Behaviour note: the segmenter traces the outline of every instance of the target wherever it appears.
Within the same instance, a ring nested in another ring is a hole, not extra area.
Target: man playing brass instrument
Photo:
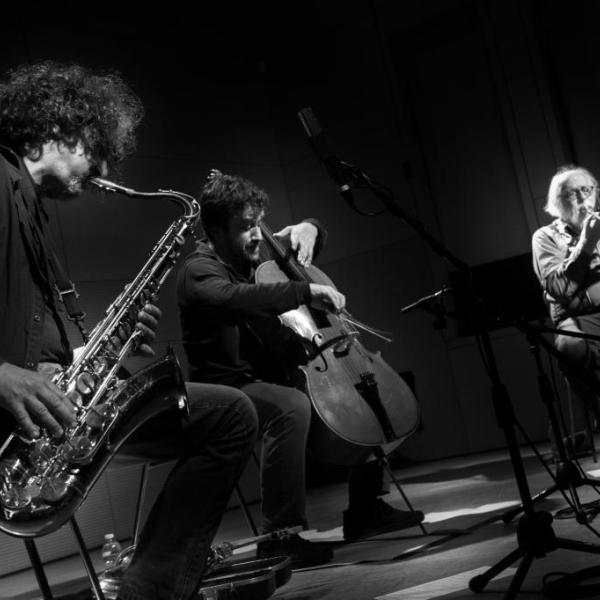
[[[550,182],[545,210],[556,219],[550,224],[539,229],[533,234],[532,243],[534,269],[544,291],[544,298],[548,306],[553,323],[558,328],[577,333],[600,335],[600,253],[598,247],[600,236],[600,216],[597,212],[598,185],[594,176],[586,168],[570,165],[559,169]],[[557,334],[555,345],[573,371],[566,373],[573,389],[598,419],[597,395],[600,391],[600,342],[594,340]],[[576,371],[580,377],[572,376]]]
[[[41,202],[42,198],[65,199],[77,197],[91,177],[102,176],[134,148],[134,131],[142,116],[142,104],[117,74],[95,74],[80,66],[47,62],[15,68],[0,85],[0,324],[0,448],[5,435],[17,428],[21,434],[35,440],[42,430],[59,439],[74,420],[76,410],[46,373],[69,364],[72,357],[55,288],[58,270],[46,237],[48,216]],[[256,416],[252,404],[242,392],[225,386],[186,385],[191,413],[186,421],[164,419],[150,450],[153,458],[179,459],[143,528],[133,561],[126,572],[119,597],[123,600],[186,600],[192,597],[202,577],[209,548],[232,490],[251,450],[256,434]],[[138,349],[147,355],[161,311],[149,302],[138,315],[137,328],[142,331],[144,343]]]

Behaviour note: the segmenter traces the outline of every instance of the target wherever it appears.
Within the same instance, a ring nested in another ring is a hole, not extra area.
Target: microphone
[[[329,139],[323,130],[311,108],[303,108],[298,113],[299,118],[314,150],[318,157],[324,164],[330,176],[338,186],[341,194],[346,202],[355,208],[355,204],[350,185],[351,180],[348,175],[347,171],[343,168],[342,162],[333,153]]]
[[[415,309],[428,306],[430,302],[452,291],[452,287],[448,286],[444,286],[443,288],[432,294],[425,296],[410,304],[406,306],[401,309],[401,313],[405,313]]]

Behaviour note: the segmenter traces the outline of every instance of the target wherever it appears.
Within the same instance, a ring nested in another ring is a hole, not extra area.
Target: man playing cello
[[[207,238],[199,242],[195,251],[186,258],[178,277],[177,290],[184,344],[189,362],[191,380],[230,385],[241,389],[253,402],[257,411],[263,444],[261,467],[263,527],[265,532],[298,525],[307,526],[305,500],[305,450],[311,413],[310,399],[273,369],[275,349],[270,341],[285,335],[284,327],[273,317],[304,304],[326,311],[339,312],[345,307],[345,296],[331,286],[295,281],[271,283],[254,283],[254,268],[268,256],[269,248],[264,245],[260,226],[269,202],[267,194],[248,180],[213,171],[200,196],[202,222]],[[382,469],[376,461],[365,467],[353,468],[349,482],[349,505],[343,516],[345,539],[350,540],[417,525],[423,520],[423,513],[398,510],[378,499],[382,486]],[[294,568],[328,562],[332,555],[330,548],[294,536],[289,540],[262,542],[257,549],[259,557],[286,554],[291,556]],[[291,248],[301,266],[308,266],[322,246],[326,233],[314,219],[284,228],[276,236],[289,239]],[[270,336],[261,335],[268,330]]]

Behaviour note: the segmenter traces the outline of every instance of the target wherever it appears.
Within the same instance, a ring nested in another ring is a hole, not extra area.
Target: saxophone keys
[[[117,334],[121,341],[125,342],[129,337],[131,333],[132,329],[130,324],[128,323],[121,323],[118,328],[117,330]]]
[[[92,430],[96,430],[101,429],[105,421],[107,420],[108,412],[106,404],[101,404],[91,408],[85,418],[85,422]]]
[[[84,371],[77,377],[76,382],[76,388],[78,392],[85,396],[93,393],[95,388],[95,378],[91,373]]]
[[[63,472],[48,478],[44,481],[40,489],[40,496],[47,504],[57,504],[66,496],[74,480],[72,475]]]
[[[92,460],[94,445],[91,439],[83,435],[80,436],[76,436],[67,441],[67,445],[65,448],[65,454],[68,462],[80,465],[87,464]]]
[[[82,397],[80,393],[75,389],[73,389],[64,394],[71,403],[76,410],[82,408],[83,404]]]
[[[19,510],[28,506],[32,501],[32,496],[29,494],[27,489],[19,486],[12,485],[7,488],[0,491],[0,503],[6,508],[10,510]]]
[[[47,467],[50,461],[54,458],[56,451],[55,446],[47,439],[42,438],[34,443],[30,451],[29,457],[30,461],[39,471]]]
[[[109,339],[107,346],[110,351],[115,354],[118,354],[122,348],[123,344],[122,340],[116,335],[112,335]]]
[[[105,356],[100,356],[93,359],[93,369],[96,376],[101,376],[107,371],[109,367],[107,359]]]

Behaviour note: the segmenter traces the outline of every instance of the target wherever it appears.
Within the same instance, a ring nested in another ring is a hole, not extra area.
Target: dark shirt
[[[307,282],[288,281],[273,283],[253,283],[253,273],[245,278],[232,267],[221,260],[205,239],[198,243],[195,251],[187,257],[178,275],[177,292],[184,346],[189,364],[191,380],[224,384],[239,387],[257,378],[265,378],[261,368],[267,362],[270,349],[264,347],[265,333],[271,338],[279,333],[285,335],[283,328],[276,316],[286,311],[294,309],[310,301],[310,288]],[[318,244],[314,250],[317,254],[327,233],[313,220],[319,231]],[[268,250],[265,244],[261,256]]]
[[[39,362],[47,362],[60,364],[64,366],[71,362],[71,353],[65,349],[60,327],[56,317],[50,307],[46,304],[46,312],[43,329]],[[59,314],[63,314],[62,306],[58,300],[58,296],[56,293],[54,303]]]
[[[557,219],[549,225],[540,228],[533,234],[532,241],[533,267],[544,291],[544,299],[547,303],[552,321],[556,324],[567,317],[593,313],[600,310],[600,305],[596,296],[600,296],[600,254],[597,245],[591,254],[581,250],[578,246],[579,234],[563,220]]]
[[[53,285],[45,247],[47,217],[35,192],[32,180],[21,159],[8,149],[0,147],[0,360],[35,371],[43,355],[48,359],[53,358],[56,362],[69,363],[70,351],[61,335],[56,308],[52,309]],[[0,412],[0,430],[7,419]],[[54,316],[53,323],[47,319]]]

